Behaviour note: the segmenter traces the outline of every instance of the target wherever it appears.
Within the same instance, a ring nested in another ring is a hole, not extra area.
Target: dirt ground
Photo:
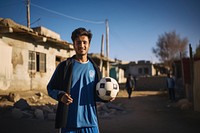
[[[166,93],[155,91],[134,91],[131,99],[128,99],[125,91],[121,91],[115,101],[112,102],[112,104],[119,105],[125,109],[121,112],[110,116],[105,118],[99,118],[100,133],[161,133],[173,133],[177,132],[184,133],[200,133],[200,128],[199,124],[200,120],[200,112],[195,112],[191,110],[193,109],[187,110],[182,110],[179,108],[175,107],[176,103],[173,103],[169,101]],[[5,104],[0,103],[0,133],[57,133],[58,131],[54,129],[54,120],[47,120],[25,119],[14,119],[7,113],[5,107],[4,109]]]

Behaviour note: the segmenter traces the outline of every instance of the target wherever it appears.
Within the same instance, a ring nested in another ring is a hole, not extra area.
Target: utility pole
[[[104,50],[103,52],[104,46],[104,34],[102,34],[101,47],[100,60],[100,70],[103,75],[103,60],[102,57],[103,59],[103,54]]]
[[[28,0],[26,1],[26,5],[27,17],[27,27],[30,28],[30,0]]]
[[[105,75],[109,77],[109,30],[108,21],[106,18],[106,49],[107,63],[107,75]]]
[[[194,84],[193,86],[194,76],[194,61],[193,57],[192,48],[191,44],[189,44],[189,48],[190,62],[190,85],[191,85],[189,98],[191,99],[189,99],[193,104],[194,102],[193,89]]]

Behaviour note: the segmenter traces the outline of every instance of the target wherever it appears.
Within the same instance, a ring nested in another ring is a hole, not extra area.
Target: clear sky
[[[101,38],[103,33],[105,38],[106,29],[105,20],[108,19],[109,29],[109,55],[111,59],[117,58],[123,61],[128,61],[149,60],[153,62],[159,62],[152,52],[152,48],[155,47],[159,36],[167,32],[175,31],[182,38],[187,37],[194,50],[199,43],[200,37],[200,0],[31,0],[31,27],[43,26],[56,32],[61,35],[61,39],[71,43],[71,33],[75,28],[84,27],[91,30],[93,34],[93,38],[91,44],[90,53],[100,53],[101,45]],[[0,0],[0,17],[5,18],[10,18],[19,24],[26,25],[26,11],[25,0]],[[106,44],[105,40],[103,44]]]

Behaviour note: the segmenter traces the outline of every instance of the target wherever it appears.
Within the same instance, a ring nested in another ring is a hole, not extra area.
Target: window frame
[[[29,72],[38,72],[45,73],[46,71],[46,54],[44,53],[32,51],[29,51],[29,57],[28,68]]]

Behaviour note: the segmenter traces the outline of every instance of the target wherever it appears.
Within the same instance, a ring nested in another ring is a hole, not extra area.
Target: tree
[[[156,47],[154,48],[152,48],[152,52],[156,55],[156,57],[170,69],[172,68],[172,64],[174,60],[179,59],[180,59],[180,54],[184,57],[186,56],[187,52],[186,47],[187,49],[188,40],[185,36],[185,38],[180,38],[180,36],[176,34],[176,31],[171,31],[173,32],[166,33],[166,32],[158,37],[158,42],[157,40]]]

